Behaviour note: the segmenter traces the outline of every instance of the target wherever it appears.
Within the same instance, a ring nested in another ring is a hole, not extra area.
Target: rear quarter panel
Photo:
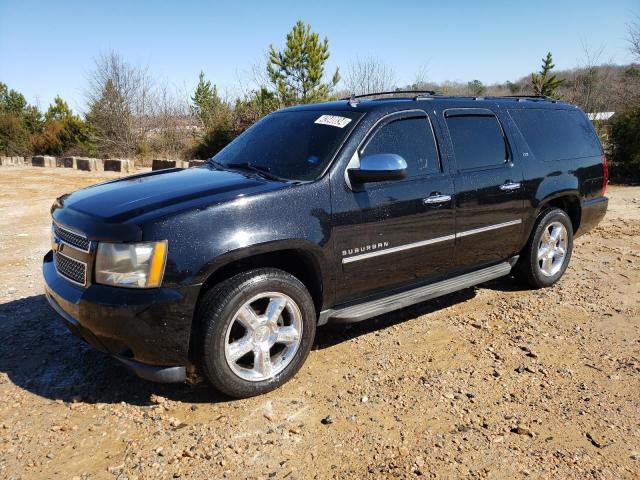
[[[555,199],[568,196],[577,200],[581,206],[587,201],[601,196],[604,173],[601,149],[598,155],[558,160],[540,158],[536,156],[514,120],[511,132],[515,140],[522,146],[522,162],[524,181],[525,197],[528,204],[525,209],[524,226],[525,235],[522,244],[524,246],[540,212],[548,203]],[[561,104],[552,106],[553,109],[575,111],[577,107]],[[592,135],[597,136],[595,131],[591,125]],[[578,110],[582,116],[585,114]]]

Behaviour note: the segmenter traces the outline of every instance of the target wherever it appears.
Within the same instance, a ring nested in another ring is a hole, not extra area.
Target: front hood
[[[62,197],[57,202],[59,207],[69,208],[82,214],[94,217],[108,223],[121,223],[160,209],[167,213],[178,210],[183,204],[192,206],[194,202],[210,204],[231,200],[243,195],[273,190],[287,186],[284,182],[271,181],[239,172],[217,170],[207,166],[198,168],[162,170],[95,185]]]

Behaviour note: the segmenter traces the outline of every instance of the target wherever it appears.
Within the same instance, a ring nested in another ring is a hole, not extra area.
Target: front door
[[[455,234],[454,193],[453,181],[449,173],[442,170],[431,121],[424,111],[414,110],[389,115],[371,131],[360,146],[350,167],[365,155],[384,153],[399,154],[408,164],[408,177],[403,180],[351,185],[340,177],[332,189],[332,197],[334,220],[334,243],[337,254],[336,267],[339,273],[336,294],[336,303],[342,303],[397,287],[403,287],[443,273],[452,267]]]
[[[521,165],[514,161],[514,154],[498,116],[489,109],[469,108],[444,110],[444,118],[455,159],[457,173],[454,177],[456,197],[456,243],[455,256],[457,269],[477,266],[505,259],[515,254],[522,240],[522,219],[524,204],[522,183],[523,179]]]

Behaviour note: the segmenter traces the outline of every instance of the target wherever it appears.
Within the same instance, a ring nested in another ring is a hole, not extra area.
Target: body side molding
[[[453,234],[445,236],[429,239],[423,241],[407,244],[366,253],[365,253],[342,258],[342,263],[345,264],[378,256],[398,252],[423,246],[425,246],[441,242],[455,239],[455,235]]]
[[[476,234],[515,225],[522,223],[522,219],[518,219],[497,224],[490,225],[449,235],[429,239],[421,241],[375,251],[344,257],[341,264],[346,264],[379,256],[398,252],[406,250],[452,240],[470,235]]]

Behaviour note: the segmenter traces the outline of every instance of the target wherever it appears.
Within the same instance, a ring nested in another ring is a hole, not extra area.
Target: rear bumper
[[[44,257],[43,268],[46,296],[51,306],[71,332],[98,350],[109,353],[142,378],[160,382],[179,382],[184,380],[188,361],[190,336],[193,313],[199,287],[144,289],[126,289],[93,284],[86,288],[76,286],[58,275],[53,264],[52,253],[50,252]]]
[[[580,225],[574,236],[577,237],[589,231],[599,224],[599,223],[605,216],[608,206],[608,197],[601,197],[584,201],[582,205]]]

